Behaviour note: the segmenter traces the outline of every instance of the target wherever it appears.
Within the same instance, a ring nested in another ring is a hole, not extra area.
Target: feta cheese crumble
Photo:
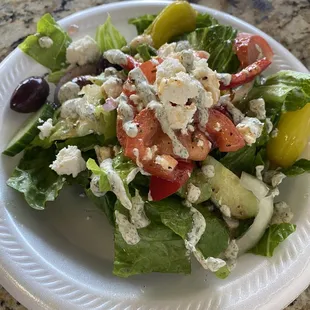
[[[257,139],[261,136],[264,124],[261,122],[256,118],[249,117],[245,117],[236,127],[248,145],[251,145],[256,142]]]
[[[37,127],[40,130],[39,137],[42,141],[43,140],[51,135],[51,133],[54,128],[53,124],[53,120],[50,118],[49,118],[41,125]]]
[[[255,99],[250,101],[249,103],[250,107],[250,110],[255,113],[257,118],[260,120],[264,120],[266,117],[266,115],[265,102],[263,98],[258,98],[260,99]]]
[[[65,83],[60,89],[58,93],[58,101],[59,99],[60,103],[63,103],[68,100],[73,99],[78,97],[78,94],[80,90],[80,88],[78,84],[70,81],[70,82]]]
[[[275,173],[271,179],[271,183],[272,187],[276,187],[281,184],[284,178],[286,178],[286,175],[281,172],[277,172],[276,175]]]
[[[271,225],[273,224],[290,223],[294,215],[290,208],[288,204],[287,204],[283,201],[275,203],[274,208],[274,212],[270,223]]]
[[[191,183],[189,183],[187,187],[187,200],[191,203],[195,203],[199,198],[201,193],[200,188]]]
[[[276,128],[271,132],[271,137],[274,138],[276,138],[278,135],[279,130]]]
[[[221,205],[220,208],[221,213],[226,217],[230,218],[231,216],[231,212],[230,208],[226,205]]]
[[[215,169],[213,165],[203,165],[205,166],[201,166],[203,167],[201,168],[204,175],[208,178],[213,178],[215,175]]]
[[[123,84],[123,81],[119,78],[114,76],[110,76],[102,85],[101,88],[103,91],[107,96],[108,97],[116,99],[118,97],[119,97],[123,90],[122,88]]]
[[[39,38],[38,42],[40,47],[43,48],[47,49],[51,47],[52,46],[54,42],[53,41],[50,37],[46,36],[42,36],[44,37]]]
[[[86,165],[85,161],[82,156],[81,151],[76,147],[78,146],[72,146],[68,145],[70,146],[64,148],[60,150],[56,157],[56,159],[49,167],[53,170],[59,175],[70,175],[70,174],[75,178],[80,172],[85,170],[86,169]]]
[[[81,66],[86,64],[89,63],[93,63],[99,60],[100,56],[100,51],[98,46],[95,40],[89,36],[87,34],[86,36],[78,40],[71,43],[67,49],[66,54],[67,61],[71,64],[77,64]]]

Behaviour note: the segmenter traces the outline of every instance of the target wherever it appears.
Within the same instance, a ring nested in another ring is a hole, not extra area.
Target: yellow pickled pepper
[[[292,165],[298,158],[302,152],[305,148],[307,143],[310,136],[310,102],[301,109],[296,111],[291,112],[287,112],[281,115],[277,128],[277,135],[268,142],[267,149],[268,158],[272,163],[282,167],[288,167]]]
[[[158,48],[162,45],[167,42],[172,38],[178,35],[193,31],[196,26],[196,17],[197,13],[191,6],[187,1],[175,1],[162,10],[161,12],[152,23],[146,30],[145,33],[151,35],[155,48]]]

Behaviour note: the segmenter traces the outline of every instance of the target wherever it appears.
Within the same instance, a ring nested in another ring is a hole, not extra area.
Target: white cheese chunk
[[[50,118],[47,120],[41,125],[37,127],[40,130],[39,137],[42,140],[50,136],[54,128],[53,124],[53,120]]]
[[[241,134],[248,145],[251,145],[256,142],[257,139],[261,136],[264,124],[261,122],[256,118],[249,117],[245,117],[236,127],[237,129]]]
[[[108,97],[116,99],[118,97],[119,97],[122,92],[123,81],[121,79],[114,76],[110,76],[102,85],[101,88]]]
[[[199,198],[201,194],[200,188],[191,183],[189,183],[187,187],[187,201],[189,201],[191,203],[195,203]]]
[[[143,44],[147,44],[151,46],[153,45],[153,41],[151,35],[141,34],[143,35],[136,36],[129,44],[130,47],[134,49],[138,47],[139,45]]]
[[[68,145],[70,146],[64,148],[60,150],[56,157],[56,159],[50,166],[51,169],[55,171],[58,175],[71,175],[75,178],[80,172],[85,170],[86,169],[86,165],[85,161],[82,156],[81,151],[76,147],[78,146],[72,146]]]
[[[258,98],[260,99],[256,99],[252,100],[249,102],[250,110],[255,113],[257,118],[260,120],[264,120],[266,117],[266,115],[265,102],[263,98]]]
[[[60,89],[58,95],[58,100],[61,102],[59,103],[63,103],[68,100],[72,99],[77,98],[80,90],[80,88],[78,84],[70,81],[70,82],[65,83]]]
[[[279,202],[274,205],[274,212],[270,223],[271,225],[273,224],[290,223],[294,215],[289,206],[283,201]]]
[[[213,165],[203,165],[205,166],[201,166],[203,167],[201,168],[204,175],[208,178],[213,178],[215,175],[215,169]]]
[[[91,36],[86,35],[86,36],[78,40],[71,43],[67,49],[66,54],[67,61],[71,64],[77,64],[81,66],[86,64],[89,63],[93,63],[99,60],[100,56],[100,51],[98,46],[95,40],[90,37]]]
[[[43,48],[47,49],[51,47],[52,47],[53,43],[54,43],[52,39],[51,38],[47,36],[42,36],[44,37],[39,38],[38,42],[41,48]]]

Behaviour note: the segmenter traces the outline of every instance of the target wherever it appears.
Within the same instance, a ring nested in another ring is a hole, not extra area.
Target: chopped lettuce
[[[52,72],[48,74],[47,79],[49,83],[57,84],[60,80],[65,74],[66,73],[66,69],[60,69],[60,70]]]
[[[14,170],[12,175],[7,182],[8,185],[18,191],[24,194],[25,199],[30,206],[35,209],[43,210],[47,201],[54,201],[57,197],[59,192],[66,183],[66,178],[58,175],[52,170],[49,167],[55,158],[55,148],[46,149],[38,148],[32,148],[25,151],[24,155],[19,164]]]
[[[147,44],[142,44],[138,46],[137,47],[137,52],[138,52],[140,56],[143,60],[144,61],[150,60],[152,57],[157,55],[157,51],[149,45]]]
[[[54,19],[51,15],[47,13],[37,22],[37,34],[28,36],[19,46],[22,51],[44,66],[54,71],[60,70],[66,66],[66,50],[69,45],[72,41],[68,34],[56,23]],[[39,41],[41,37],[47,37],[51,39],[54,43],[48,48],[44,48],[40,46]]]
[[[128,20],[128,23],[133,25],[136,27],[138,35],[142,34],[155,19],[157,15],[146,14],[146,15],[141,16],[136,18],[132,18]]]
[[[266,231],[261,239],[255,247],[250,250],[251,253],[264,256],[271,257],[272,257],[275,249],[278,245],[282,242],[291,234],[296,230],[296,225],[295,225],[288,223],[283,223],[281,224],[275,224],[270,226]]]
[[[310,76],[309,74],[286,70],[282,70],[275,74],[268,77],[263,85],[255,85],[248,95],[246,99],[251,100],[257,98],[264,98],[266,105],[267,116],[272,116],[283,111],[294,111],[303,108],[310,100]]]
[[[217,72],[232,73],[236,72],[239,66],[239,62],[237,57],[233,50],[233,42],[238,32],[230,26],[218,25],[213,25],[213,26],[202,28],[197,29],[189,34],[187,37],[188,40],[195,50],[203,50],[207,51],[210,55],[208,62],[210,68],[217,71]]]
[[[234,152],[230,152],[225,155],[220,161],[224,166],[233,172],[238,175],[239,174],[243,171],[250,173],[254,172],[253,171],[253,167],[255,169],[254,165],[256,152],[256,148],[255,145],[251,145],[253,146],[246,146],[239,150]]]
[[[95,38],[101,51],[102,52],[106,51],[110,49],[119,49],[126,45],[127,44],[126,40],[120,33],[113,25],[111,21],[111,17],[109,14],[108,17],[105,23],[97,28],[96,34]]]
[[[140,237],[140,241],[134,245],[127,244],[120,233],[118,225],[116,225],[114,236],[115,249],[114,266],[113,273],[120,277],[128,277],[133,275],[153,272],[170,273],[178,273],[189,274],[191,270],[190,260],[185,247],[183,239],[162,223],[161,219],[155,207],[150,204],[145,204],[145,213],[152,223],[146,227],[137,230]],[[117,201],[114,209],[127,216],[129,212]]]
[[[290,176],[296,176],[302,174],[306,172],[310,172],[310,160],[304,159],[299,159],[290,167],[282,169],[282,171],[285,175]]]
[[[94,159],[91,158],[87,160],[86,166],[88,170],[89,170],[95,175],[99,176],[99,190],[104,193],[105,192],[111,191],[111,187],[107,176],[106,172],[98,166]]]
[[[219,24],[217,20],[213,17],[207,13],[198,13],[196,19],[196,28],[203,28],[208,27],[210,26]]]
[[[116,200],[116,198],[114,194],[110,192],[106,193],[104,196],[100,197],[95,196],[90,189],[86,189],[85,192],[87,196],[100,210],[104,212],[110,224],[113,226],[115,225],[114,212],[114,208]]]

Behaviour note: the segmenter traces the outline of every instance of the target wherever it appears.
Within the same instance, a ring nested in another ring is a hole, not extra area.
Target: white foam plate
[[[123,279],[112,276],[113,252],[112,230],[104,216],[85,198],[79,197],[79,188],[69,188],[62,193],[55,203],[50,203],[48,209],[42,212],[33,210],[26,205],[22,196],[6,186],[6,182],[19,158],[10,158],[0,155],[0,282],[13,296],[30,309],[112,309],[116,310],[131,309],[194,309],[215,310],[282,309],[309,285],[310,273],[310,211],[309,204],[310,176],[306,175],[293,179],[286,179],[281,189],[281,199],[285,200],[293,207],[295,214],[294,221],[297,225],[297,232],[293,235],[278,248],[273,258],[269,259],[252,255],[246,255],[240,258],[236,269],[228,279],[220,280],[195,265],[191,276],[159,274],[152,274]],[[80,30],[75,38],[86,34],[94,35],[96,27],[104,22],[109,12],[116,27],[129,39],[135,35],[135,28],[127,23],[128,18],[148,13],[154,14],[160,11],[168,2],[164,1],[131,1],[95,7],[75,14],[60,21],[61,25],[67,28],[72,24],[77,24]],[[24,116],[9,110],[9,99],[12,92],[19,82],[28,76],[45,73],[45,69],[17,49],[0,64],[0,150],[2,151],[14,132],[20,125]],[[275,72],[281,69],[292,69],[303,72],[308,71],[295,57],[277,42],[251,25],[229,15],[200,6],[194,6],[198,11],[210,13],[222,23],[228,24],[243,31],[259,34],[266,38],[275,52],[275,58],[269,73]]]

